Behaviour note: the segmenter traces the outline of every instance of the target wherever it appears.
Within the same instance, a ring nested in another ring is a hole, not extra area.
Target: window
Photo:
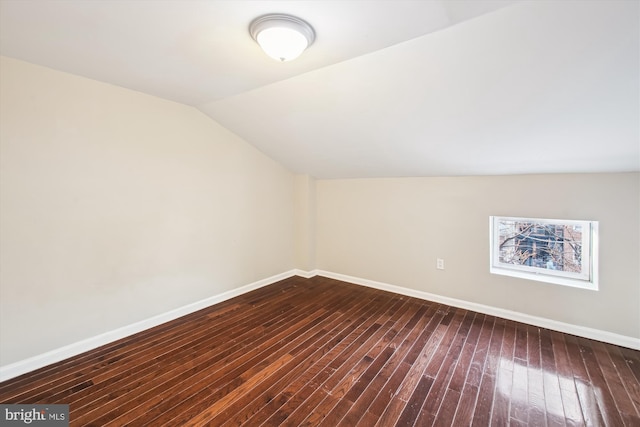
[[[505,217],[491,216],[490,221],[491,246],[490,251],[490,273],[498,274],[594,290],[598,290],[597,273],[597,245],[598,221],[582,221]]]

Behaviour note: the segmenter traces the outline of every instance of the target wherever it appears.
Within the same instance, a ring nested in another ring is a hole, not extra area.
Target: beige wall
[[[640,338],[640,173],[623,174],[559,175],[341,180],[318,180],[317,185],[317,268],[325,270],[490,306],[633,337]],[[592,291],[489,274],[489,215],[599,220],[600,242],[600,291]],[[445,259],[445,270],[435,270],[436,258]]]
[[[315,269],[315,263],[316,231],[315,227],[316,221],[316,200],[315,179],[307,175],[296,175],[295,180],[295,216],[296,268],[305,271],[311,271]]]
[[[121,88],[2,57],[0,65],[0,186],[0,365],[4,365],[93,336],[294,268],[294,178],[292,174],[193,108]]]

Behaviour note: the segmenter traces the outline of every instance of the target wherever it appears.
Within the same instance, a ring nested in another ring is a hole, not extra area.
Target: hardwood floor
[[[431,426],[580,426],[640,426],[640,352],[456,308],[319,277],[308,279],[294,277],[56,364],[0,384],[0,403],[69,403],[71,426],[104,425],[194,425]]]

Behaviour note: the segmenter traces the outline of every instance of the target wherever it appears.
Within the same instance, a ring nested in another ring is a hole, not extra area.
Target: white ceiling
[[[0,0],[0,54],[9,56],[195,106],[291,170],[321,178],[575,172],[640,171],[640,3],[636,0],[555,0],[551,1],[479,0],[204,1],[108,0]],[[292,13],[310,22],[317,32],[317,40],[297,61],[278,63],[263,54],[247,32],[250,20],[269,12]]]

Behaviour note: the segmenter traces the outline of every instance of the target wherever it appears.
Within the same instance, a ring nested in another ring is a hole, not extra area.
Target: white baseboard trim
[[[640,339],[601,330],[566,323],[499,308],[438,295],[370,280],[322,270],[314,270],[312,273],[325,277],[395,293],[465,309],[502,318],[574,335],[625,347],[640,350]]]
[[[318,270],[314,270],[308,271],[297,269],[292,270],[292,271],[295,275],[308,279],[317,275],[318,275]]]
[[[307,271],[294,269],[205,299],[135,323],[20,361],[0,367],[0,382],[4,381],[94,349],[104,345],[219,303],[251,291],[293,276],[310,278],[316,275],[430,301],[444,304],[549,329],[630,348],[640,350],[640,339],[595,329],[565,323],[526,314],[415,290],[375,281],[322,270]]]
[[[55,349],[39,355],[0,367],[0,382],[4,381],[66,359],[145,330],[189,314],[251,291],[296,275],[304,277],[309,273],[298,270],[291,270],[286,272],[266,278],[232,290],[186,305],[170,311],[84,340]]]

